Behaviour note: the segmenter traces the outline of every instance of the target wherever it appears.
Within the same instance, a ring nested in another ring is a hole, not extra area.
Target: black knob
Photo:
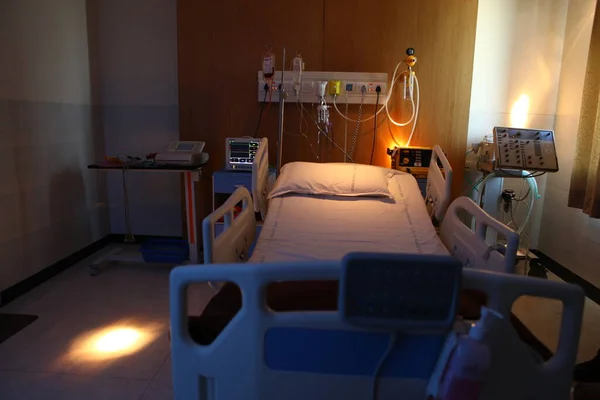
[[[406,50],[406,54],[409,56],[411,56],[415,54],[415,52],[414,48],[409,48]]]

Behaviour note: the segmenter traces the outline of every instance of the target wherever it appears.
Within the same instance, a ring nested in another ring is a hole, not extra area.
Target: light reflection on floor
[[[64,357],[68,360],[80,363],[103,361],[127,356],[136,353],[140,351],[152,343],[157,337],[163,326],[157,323],[145,324],[126,322],[117,322],[117,323],[91,331],[85,332],[74,339],[67,354]]]

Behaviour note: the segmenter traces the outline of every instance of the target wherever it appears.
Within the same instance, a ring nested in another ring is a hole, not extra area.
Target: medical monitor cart
[[[516,178],[521,179],[534,178],[549,172],[557,172],[559,168],[555,144],[555,138],[553,130],[527,129],[504,127],[493,127],[493,140],[480,143],[472,156],[467,158],[466,169],[472,171],[478,171],[482,172],[481,186],[478,190],[479,204],[483,203],[483,209],[498,220],[502,220],[503,208],[506,202],[512,202],[513,193],[503,189],[504,178]],[[545,276],[545,270],[536,261],[537,257],[526,248],[525,252],[519,251],[518,260],[531,258],[529,274],[535,276]],[[496,236],[488,235],[487,241],[491,244],[496,243]],[[531,192],[530,196],[535,196],[536,192]]]

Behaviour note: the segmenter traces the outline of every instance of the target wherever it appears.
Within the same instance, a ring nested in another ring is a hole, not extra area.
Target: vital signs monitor
[[[226,164],[225,168],[228,170],[242,170],[251,171],[253,162],[260,144],[260,139],[256,138],[245,137],[241,138],[226,138]]]

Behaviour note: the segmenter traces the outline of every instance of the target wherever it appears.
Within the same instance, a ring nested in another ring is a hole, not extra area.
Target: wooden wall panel
[[[418,61],[415,70],[419,79],[421,90],[421,106],[418,124],[411,145],[431,146],[439,143],[448,155],[455,170],[455,195],[460,194],[468,125],[477,13],[477,0],[392,0],[367,2],[359,0],[327,0],[325,5],[324,52],[323,62],[325,70],[389,72],[389,80],[397,62],[404,57],[407,47],[415,48]],[[410,127],[398,128],[384,121],[378,131],[374,160],[376,165],[390,165],[385,149],[395,144],[390,135],[390,128],[400,144],[405,144],[410,132]],[[361,129],[356,156],[357,162],[368,163],[372,149],[373,125],[367,123]],[[396,120],[405,121],[410,117],[410,108],[401,108],[401,86],[397,86],[393,98],[397,105],[392,113]],[[342,119],[336,119],[333,123],[342,124]],[[373,109],[371,105],[368,115],[372,115]]]
[[[388,72],[390,79],[396,62],[404,57],[406,47],[415,47],[419,60],[416,70],[421,84],[421,114],[412,145],[443,145],[456,171],[455,188],[460,188],[466,143],[477,10],[477,0],[316,0],[261,2],[254,0],[223,0],[214,2],[194,0],[178,0],[178,39],[180,118],[180,137],[184,140],[205,140],[211,157],[208,172],[222,167],[224,162],[224,137],[254,135],[260,108],[256,96],[256,72],[261,66],[261,58],[266,44],[272,45],[280,64],[281,47],[286,46],[289,60],[298,52],[302,53],[308,70],[328,70],[370,72]],[[284,162],[296,160],[316,161],[314,148],[309,148],[309,141],[300,135],[300,118],[294,104],[288,104],[286,111]],[[390,165],[384,149],[392,144],[389,125],[380,113],[375,165]],[[270,138],[270,159],[274,164],[276,152],[277,105],[273,103],[258,135]],[[361,125],[356,162],[368,163],[371,151],[373,126],[371,122]],[[338,161],[344,159],[340,152],[330,146],[322,148],[320,161]],[[344,122],[339,116],[334,116],[334,134],[339,144],[343,144]],[[407,129],[393,129],[402,145],[408,136]],[[400,119],[406,118],[409,112],[396,105],[394,115]],[[364,107],[364,116],[372,115],[374,105]],[[312,142],[316,136],[315,130],[309,125],[308,135]],[[356,125],[350,122],[347,127],[350,136]],[[351,115],[355,115],[357,106],[351,106]]]
[[[210,212],[210,179],[213,171],[224,167],[225,137],[254,136],[260,111],[257,95],[256,75],[262,64],[262,57],[267,45],[271,46],[278,57],[277,64],[281,63],[281,49],[286,46],[289,60],[299,51],[309,60],[308,68],[322,70],[324,0],[280,1],[267,2],[254,0],[178,0],[178,67],[181,140],[201,140],[206,142],[206,149],[210,156],[210,161],[203,176],[198,195],[198,217],[202,218]],[[269,137],[270,145],[269,154],[271,163],[275,163],[277,131],[277,105],[273,103],[261,126],[259,137]],[[289,134],[286,138],[286,156],[305,160],[308,156],[308,148],[301,137]],[[289,113],[289,123],[296,125],[299,113]]]

